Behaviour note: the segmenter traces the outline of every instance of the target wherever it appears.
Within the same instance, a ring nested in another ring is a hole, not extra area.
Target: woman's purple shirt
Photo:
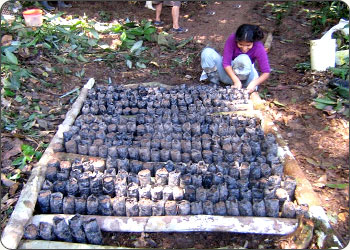
[[[246,53],[249,57],[253,64],[256,60],[258,62],[260,70],[263,73],[268,73],[271,71],[269,63],[267,54],[265,50],[264,46],[261,41],[258,41],[253,43],[253,47]],[[223,59],[222,63],[224,68],[231,65],[232,60],[241,54],[245,54],[238,48],[235,38],[235,33],[234,33],[230,35],[225,44],[223,55]]]

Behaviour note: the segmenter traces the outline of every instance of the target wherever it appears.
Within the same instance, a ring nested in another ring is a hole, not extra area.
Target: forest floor
[[[194,37],[183,49],[167,50],[157,44],[148,44],[147,56],[154,62],[143,69],[129,69],[122,58],[116,58],[112,65],[104,62],[90,60],[86,63],[77,65],[63,65],[70,68],[72,74],[53,74],[50,81],[60,83],[56,86],[45,88],[37,86],[35,82],[28,82],[28,90],[25,94],[34,99],[39,99],[41,110],[55,114],[55,118],[39,122],[37,128],[47,134],[43,140],[46,144],[50,141],[70,106],[69,97],[59,99],[58,97],[77,87],[82,87],[92,76],[98,84],[105,84],[110,81],[117,84],[138,83],[155,81],[170,84],[200,84],[199,78],[201,74],[200,61],[200,52],[207,45],[216,48],[221,54],[226,38],[244,23],[260,24],[265,33],[272,32],[273,40],[269,55],[270,64],[273,70],[270,78],[258,90],[268,106],[267,113],[277,126],[308,180],[321,201],[333,228],[343,244],[347,245],[350,239],[349,230],[349,122],[347,118],[337,113],[318,110],[312,104],[314,98],[325,89],[328,81],[333,76],[329,72],[319,73],[310,71],[300,72],[294,67],[298,64],[309,61],[309,46],[308,41],[321,35],[312,35],[311,28],[302,17],[295,18],[293,11],[283,18],[283,22],[278,24],[265,7],[266,2],[244,1],[224,1],[205,3],[199,2],[189,2],[182,5],[180,15],[180,25],[189,29],[187,33],[172,35],[176,41]],[[148,239],[143,247],[172,248],[217,248],[221,247],[238,248],[281,248],[281,238],[275,236],[249,235],[222,233],[152,233],[144,235],[133,233],[123,233],[111,234],[108,243],[120,246],[133,247],[138,239]],[[80,16],[86,15],[89,19],[101,20],[103,13],[112,19],[147,20],[154,20],[155,12],[144,7],[144,2],[78,2],[72,2],[73,8],[64,9],[65,15]],[[10,163],[19,154],[18,147],[23,143],[35,143],[23,137],[7,133],[1,133],[2,171],[6,176],[16,170]],[[32,165],[28,164],[16,184],[3,188],[3,197],[1,205],[3,228],[19,196],[24,183],[29,176]],[[167,32],[171,27],[171,8],[163,7],[162,18],[165,24],[161,29]],[[116,38],[112,35],[104,35],[101,39],[112,46]],[[317,243],[315,238],[308,246],[312,249],[318,249]],[[74,75],[82,69],[86,70],[84,76],[80,78]],[[18,112],[25,111],[25,107],[17,106]],[[344,186],[327,184],[346,184]]]

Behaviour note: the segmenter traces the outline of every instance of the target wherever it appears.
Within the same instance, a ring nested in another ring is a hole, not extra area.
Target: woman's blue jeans
[[[204,71],[202,74],[201,79],[202,80],[206,79],[206,73],[210,73],[216,71],[217,71],[219,75],[220,81],[226,84],[233,84],[232,80],[227,74],[222,65],[222,56],[212,48],[206,47],[208,48],[204,48],[201,54],[201,66]],[[257,72],[248,55],[244,54],[241,54],[234,59],[231,63],[232,68],[237,76],[241,81],[244,88],[247,87],[250,82],[255,79],[259,76]]]

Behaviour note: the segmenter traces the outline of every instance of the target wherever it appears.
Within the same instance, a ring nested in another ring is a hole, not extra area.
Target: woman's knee
[[[212,58],[216,57],[216,54],[218,54],[213,48],[207,47],[203,49],[201,53],[201,58],[204,59],[202,58],[207,58],[212,57]]]
[[[202,50],[201,57],[201,62],[203,67],[203,64],[216,64],[220,63],[221,59],[221,56],[212,48],[205,48]]]
[[[242,54],[238,56],[232,61],[232,67],[235,64],[239,64],[243,65],[241,64],[248,66],[252,65],[252,63],[249,56],[245,54]]]

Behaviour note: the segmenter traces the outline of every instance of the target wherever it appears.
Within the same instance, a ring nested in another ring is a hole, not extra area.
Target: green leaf
[[[11,180],[16,180],[20,178],[21,176],[20,172],[17,173],[9,178]]]
[[[71,52],[70,51],[69,56],[73,58],[77,58],[78,57],[76,53],[75,52]]]
[[[345,108],[343,112],[342,113],[344,116],[349,117],[350,115],[350,109],[349,108]]]
[[[28,121],[32,121],[39,115],[36,113],[34,113],[30,115],[28,119]]]
[[[343,102],[338,100],[337,104],[334,108],[335,111],[340,111],[343,107]]]
[[[127,39],[132,39],[132,40],[136,39],[136,35],[133,34],[127,31],[126,32]]]
[[[193,37],[192,36],[187,39],[182,40],[179,44],[179,45],[176,46],[177,49],[184,47],[186,44],[193,40]]]
[[[140,68],[144,68],[142,69],[147,68],[145,64],[140,62],[136,62],[136,67]]]
[[[24,101],[23,100],[21,96],[19,95],[17,95],[15,99],[15,101],[20,102]]]
[[[143,43],[143,40],[142,40],[135,42],[132,47],[131,46],[130,52],[133,53],[137,50],[141,48]]]
[[[136,23],[134,22],[129,22],[131,21],[127,22],[123,25],[126,27],[127,27],[131,28],[136,27]]]
[[[125,31],[123,31],[121,36],[120,37],[121,41],[122,41],[126,40],[127,36]]]
[[[152,23],[150,21],[142,20],[141,25],[145,26],[144,27],[144,31],[145,30],[152,26]]]
[[[144,37],[147,41],[152,41],[152,36],[149,34],[145,34]]]
[[[17,65],[18,65],[18,61],[16,56],[11,52],[8,50],[3,51],[5,52],[6,57],[10,63]]]
[[[125,39],[123,42],[123,46],[125,46],[129,48],[131,48],[136,41],[134,40],[129,39]]]
[[[11,76],[11,77],[4,80],[4,88],[7,89],[15,90],[19,90],[19,89],[21,85],[19,81],[19,77],[15,75]]]
[[[52,47],[51,45],[45,42],[42,44],[44,48],[49,49],[53,48]]]
[[[28,47],[35,46],[37,43],[39,39],[39,37],[34,38],[31,42],[30,41],[27,45],[26,43],[26,47]]]
[[[329,98],[325,97],[326,98],[318,98],[314,99],[314,101],[319,103],[331,105],[336,105],[337,103]]]
[[[13,167],[14,166],[18,166],[23,164],[23,161],[25,165],[25,157],[23,156],[21,156],[17,158],[13,161],[12,162]]]
[[[34,156],[35,158],[35,159],[39,161],[43,154],[42,152],[36,151],[35,152]]]
[[[117,24],[114,26],[113,27],[112,31],[116,33],[120,32],[122,29],[122,25],[121,24]]]
[[[348,185],[350,184],[346,183],[338,184],[334,184],[328,183],[330,184],[326,184],[327,187],[335,189],[344,189],[348,188]]]
[[[97,31],[94,29],[92,28],[88,30],[91,32],[95,39],[99,39],[99,35]]]
[[[87,60],[84,56],[80,54],[77,58],[79,61],[85,62],[89,62],[89,60]]]
[[[126,60],[127,67],[130,69],[132,68],[132,61],[130,60]]]
[[[316,102],[314,106],[316,106],[314,107],[320,110],[322,110],[327,106],[329,106],[327,104]]]
[[[12,97],[16,95],[16,94],[8,89],[4,89],[4,96],[7,97]]]
[[[68,62],[67,58],[62,57],[60,56],[54,55],[52,56],[58,60],[58,62],[65,64]]]
[[[24,155],[27,156],[33,156],[35,152],[35,150],[30,145],[22,144],[21,147],[21,149]]]
[[[96,46],[97,44],[97,40],[95,39],[88,39],[88,44],[92,47]]]
[[[156,32],[156,28],[154,27],[148,27],[148,28],[144,30],[144,35],[148,35],[152,34]]]
[[[346,79],[346,75],[348,74],[348,69],[349,71],[348,67],[346,68],[329,68],[330,71],[332,71],[334,75],[343,78],[341,79]]]
[[[346,99],[349,99],[350,95],[349,97],[349,89],[344,87],[338,86],[340,87],[338,87],[335,89],[339,95]]]

